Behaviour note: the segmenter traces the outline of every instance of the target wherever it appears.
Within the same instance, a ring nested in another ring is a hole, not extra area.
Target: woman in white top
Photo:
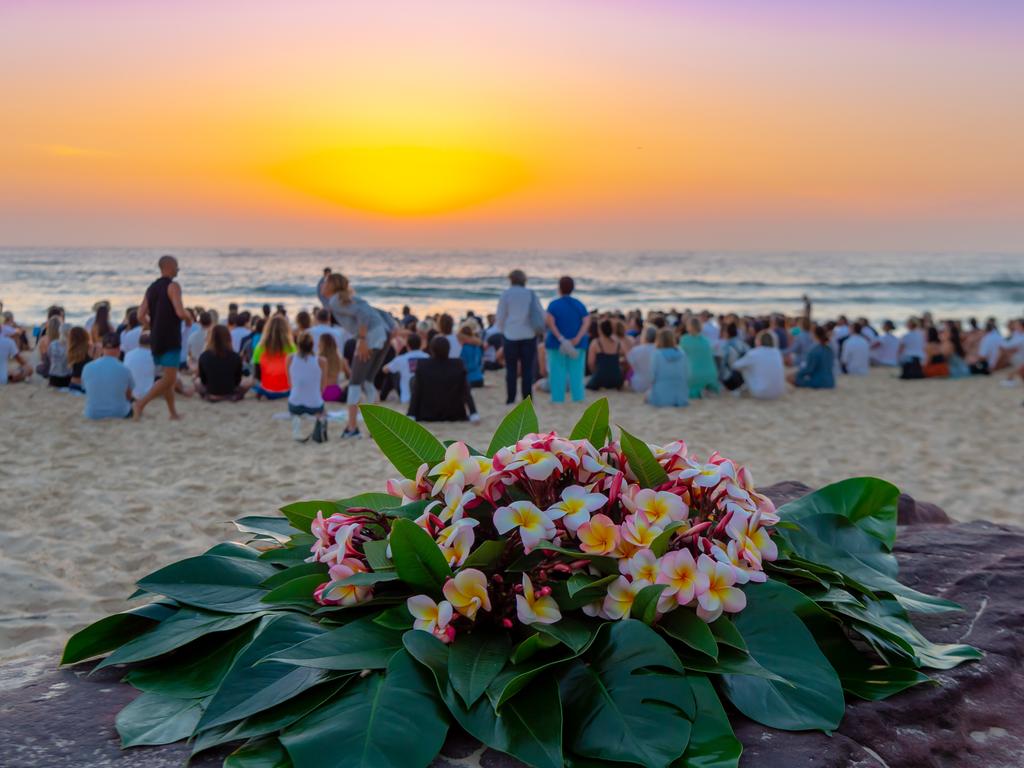
[[[292,416],[293,437],[296,441],[305,442],[311,438],[316,442],[323,442],[327,439],[324,401],[322,393],[328,382],[327,361],[313,352],[313,339],[309,333],[303,333],[297,341],[297,351],[288,359],[288,371],[290,386],[288,401],[289,412]],[[317,417],[312,435],[302,436],[302,418],[305,414]]]
[[[744,386],[755,399],[777,399],[785,393],[786,389],[783,359],[779,350],[775,348],[775,337],[770,331],[763,331],[757,335],[757,346],[732,364],[733,369],[740,371],[744,378]]]

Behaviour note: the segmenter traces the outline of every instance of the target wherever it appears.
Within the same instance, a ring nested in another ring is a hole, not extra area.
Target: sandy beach
[[[172,424],[156,402],[143,422],[89,422],[81,417],[83,400],[48,389],[38,381],[0,388],[0,432],[4,437],[0,526],[0,567],[5,587],[0,593],[0,660],[58,651],[70,632],[108,613],[124,609],[136,579],[161,566],[237,536],[230,520],[248,514],[272,514],[280,505],[302,498],[338,498],[366,490],[382,490],[385,479],[395,474],[370,439],[314,445],[292,443],[289,422],[272,418],[286,406],[250,401],[212,405],[193,398],[180,403],[184,421]],[[999,387],[1001,377],[900,382],[884,369],[862,379],[843,378],[837,391],[793,391],[780,402],[766,403],[728,397],[699,401],[682,410],[648,408],[634,393],[610,393],[612,421],[655,442],[683,437],[695,452],[717,449],[750,467],[758,484],[794,478],[815,486],[857,475],[878,475],[921,499],[937,503],[955,518],[1024,523],[1024,510],[1018,504],[1024,485],[1019,469],[1021,390]],[[505,411],[503,382],[492,374],[476,398],[483,416],[481,424],[442,424],[431,427],[443,439],[462,437],[483,447]],[[572,404],[554,408],[541,393],[537,408],[543,429],[569,430],[583,408]]]

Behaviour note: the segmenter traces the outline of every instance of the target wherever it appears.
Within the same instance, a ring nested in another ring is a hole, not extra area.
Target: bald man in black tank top
[[[138,317],[141,323],[150,325],[150,344],[155,363],[161,372],[161,377],[145,396],[133,404],[134,418],[141,419],[145,406],[154,399],[161,396],[166,400],[171,420],[176,420],[180,418],[175,408],[175,389],[182,348],[181,323],[187,316],[182,301],[180,284],[173,282],[178,273],[178,262],[173,256],[164,255],[158,261],[161,277],[150,285],[138,310]]]

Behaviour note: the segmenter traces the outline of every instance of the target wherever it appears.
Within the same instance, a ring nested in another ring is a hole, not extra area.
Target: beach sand
[[[248,514],[271,514],[281,505],[302,498],[340,498],[360,491],[383,491],[385,479],[396,475],[369,439],[315,445],[292,443],[289,421],[271,418],[286,408],[282,403],[208,404],[192,398],[181,403],[184,422],[170,423],[162,403],[152,403],[142,424],[125,421],[88,422],[81,417],[82,399],[50,390],[37,381],[0,388],[0,432],[3,442],[0,513],[0,659],[8,660],[57,651],[71,632],[108,613],[124,609],[136,579],[172,561],[198,554],[216,542],[238,537],[229,520]],[[853,476],[874,475],[890,480],[919,499],[938,503],[953,517],[1024,524],[1024,480],[1020,457],[1024,389],[1000,387],[1002,377],[904,382],[879,369],[864,379],[844,378],[835,392],[791,392],[780,402],[764,403],[727,396],[694,402],[686,409],[652,409],[634,393],[610,393],[612,421],[653,442],[682,438],[700,454],[716,449],[749,467],[759,485],[792,478],[816,486]],[[442,424],[431,427],[441,439],[462,438],[483,448],[505,411],[503,377],[489,373],[488,387],[475,393],[484,420],[479,424]],[[542,428],[568,431],[584,407],[572,404],[555,407],[539,392],[538,411]]]

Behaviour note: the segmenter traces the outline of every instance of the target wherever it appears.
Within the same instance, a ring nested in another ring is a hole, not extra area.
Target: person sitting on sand
[[[133,405],[135,418],[142,418],[145,407],[156,398],[163,397],[166,401],[170,418],[176,421],[179,417],[174,404],[178,372],[181,361],[182,341],[181,322],[189,318],[182,302],[181,286],[174,280],[178,273],[178,261],[172,256],[166,255],[157,260],[161,276],[149,286],[139,309],[138,315],[141,322],[150,327],[150,342],[155,365],[161,370],[161,378],[143,399],[136,401]]]
[[[312,336],[307,332],[303,332],[297,339],[295,353],[288,357],[288,377],[291,385],[288,397],[288,410],[291,415],[293,437],[296,441],[304,442],[312,438],[316,442],[325,442],[327,438],[325,403],[322,393],[328,382],[328,373],[326,361],[315,353]],[[316,417],[312,434],[303,436],[302,417],[307,415]]]
[[[33,372],[31,367],[26,358],[20,350],[14,336],[0,335],[0,385],[19,382],[28,380]],[[18,370],[12,371],[9,364],[13,360],[18,366]]]
[[[670,329],[666,328],[657,331],[655,353],[653,359],[651,385],[646,397],[647,404],[657,407],[682,407],[688,405],[688,365],[686,355],[676,344],[674,332]]]
[[[332,402],[342,402],[344,398],[344,392],[340,386],[343,376],[346,380],[350,374],[350,369],[347,361],[341,354],[334,335],[326,333],[320,335],[316,346],[318,355],[323,358],[327,366],[326,383],[322,391],[322,395],[325,401]]]
[[[248,382],[243,383],[243,370],[241,356],[233,350],[230,332],[224,325],[216,325],[210,329],[207,347],[198,358],[197,369],[196,390],[204,400],[215,402],[224,400],[235,401],[243,399],[250,386]]]
[[[103,341],[108,334],[115,332],[115,328],[110,321],[110,305],[105,302],[99,304],[94,316],[92,324],[89,329],[92,354],[97,357],[104,353]]]
[[[781,354],[775,347],[775,338],[773,332],[765,330],[759,333],[756,340],[757,346],[735,362],[733,367],[744,375],[744,388],[753,398],[765,400],[776,399],[785,394],[785,382],[784,365]]]
[[[606,317],[597,323],[598,335],[591,343],[588,350],[588,365],[592,373],[585,387],[590,390],[611,389],[621,389],[624,382],[622,364],[624,353],[621,341],[614,336],[615,328],[612,320]]]
[[[829,332],[824,326],[815,326],[812,335],[816,344],[807,352],[802,367],[788,377],[788,381],[796,387],[816,389],[833,389],[835,385],[835,370],[834,351],[829,342]]]
[[[679,339],[679,346],[686,355],[689,368],[689,395],[691,399],[700,399],[706,390],[717,394],[720,390],[718,370],[711,344],[704,332],[699,318],[693,317],[686,323],[686,333]]]
[[[940,335],[942,350],[948,362],[950,378],[964,378],[970,375],[970,370],[966,362],[966,356],[959,324],[953,321],[946,321]]]
[[[83,392],[81,377],[85,366],[92,361],[90,340],[88,332],[82,327],[76,326],[71,328],[68,334],[67,356],[71,371],[69,387],[72,391]]]
[[[320,308],[315,315],[315,321],[310,330],[311,335],[314,341],[314,348],[320,349],[320,338],[325,335],[329,335],[333,336],[335,342],[336,348],[339,352],[343,349],[346,339],[345,331],[339,326],[335,326],[331,325],[331,316],[329,311],[325,308]]]
[[[895,324],[890,320],[884,320],[882,327],[882,333],[871,344],[871,364],[876,366],[895,367],[899,365],[899,356],[900,340],[895,335]]]
[[[18,351],[26,351],[29,347],[27,329],[17,324],[13,312],[7,311],[2,312],[2,323],[0,323],[0,333],[3,337],[10,338],[15,344]]]
[[[1001,347],[1005,340],[999,332],[997,323],[994,318],[989,318],[986,323],[983,334],[978,342],[976,355],[969,361],[971,373],[978,375],[988,375],[997,370],[1001,360]]]
[[[208,311],[199,312],[197,323],[195,323],[186,343],[187,357],[190,369],[195,375],[198,371],[198,361],[208,344],[210,331],[214,324],[212,316]]]
[[[133,384],[132,394],[134,399],[139,399],[145,396],[153,386],[156,379],[156,368],[150,346],[150,338],[148,333],[143,333],[137,340],[137,346],[133,349],[126,352],[122,349],[124,364],[132,374]]]
[[[448,340],[442,334],[431,339],[429,359],[418,360],[411,384],[411,395],[408,413],[409,417],[419,421],[479,421],[462,359],[449,358],[450,348]]]
[[[484,374],[482,365],[483,351],[482,341],[477,334],[475,321],[469,319],[461,325],[458,334],[458,340],[461,346],[459,356],[466,368],[468,381],[471,388],[479,388],[484,386]]]
[[[925,363],[922,369],[926,378],[946,378],[950,376],[949,362],[944,350],[938,329],[934,325],[927,328],[925,351]]]
[[[1003,364],[1011,368],[1010,375],[1007,381],[1012,382],[1015,375],[1024,380],[1024,317],[1010,322],[1010,337],[1001,346],[1003,358]]]
[[[789,365],[798,368],[802,366],[807,354],[815,344],[812,321],[808,316],[802,316],[791,330],[789,344],[784,358]]]
[[[862,333],[863,327],[860,323],[855,321],[851,327],[851,332],[842,346],[840,358],[844,373],[856,376],[867,376],[870,372],[870,359],[871,353],[869,340]]]
[[[86,400],[84,410],[84,416],[89,419],[126,418],[132,414],[132,398],[133,380],[131,372],[120,360],[120,344],[118,335],[112,331],[101,340],[102,355],[85,366],[82,372],[82,385],[85,391]]]
[[[644,394],[650,390],[653,378],[654,359],[657,351],[656,342],[658,335],[658,330],[655,326],[651,325],[645,328],[639,338],[639,342],[630,349],[626,356],[629,367],[628,379],[631,389],[639,393]]]
[[[749,350],[749,345],[739,337],[738,327],[734,321],[727,321],[721,327],[720,349],[721,353],[720,362],[720,379],[722,384],[728,391],[733,392],[739,390],[743,383],[743,375],[733,367],[735,362],[746,354]],[[802,339],[803,333],[794,338]]]
[[[126,315],[125,328],[120,331],[120,341],[122,353],[126,355],[139,346],[139,340],[143,332],[143,328],[139,322],[137,309],[130,309]]]
[[[419,362],[426,359],[430,356],[422,350],[422,341],[420,335],[415,333],[409,335],[406,341],[407,350],[386,364],[384,368],[388,373],[397,374],[399,379],[399,395],[401,403],[408,404],[411,400],[411,382],[416,373]]]
[[[256,370],[255,378],[257,382],[254,387],[258,399],[264,398],[271,400],[286,398],[290,390],[287,360],[296,350],[287,319],[284,315],[274,314],[266,324],[259,343],[254,350],[252,360]]]
[[[907,331],[900,340],[899,351],[899,360],[902,369],[900,379],[919,379],[924,377],[923,367],[925,358],[925,338],[916,318],[910,318],[907,323]]]

